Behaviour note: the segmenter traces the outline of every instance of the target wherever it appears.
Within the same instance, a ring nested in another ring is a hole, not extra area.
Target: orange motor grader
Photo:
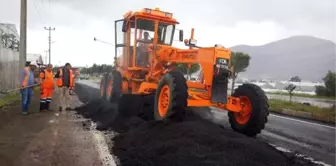
[[[152,96],[151,109],[147,109],[148,113],[156,120],[166,120],[172,117],[183,115],[186,107],[214,107],[228,111],[229,121],[233,130],[249,136],[254,136],[259,133],[265,126],[269,114],[268,105],[268,100],[261,88],[253,84],[244,84],[238,87],[231,96],[228,96],[228,80],[231,76],[231,68],[230,63],[231,53],[229,49],[216,45],[213,47],[202,47],[196,46],[196,40],[193,39],[194,31],[192,28],[190,39],[183,39],[183,30],[178,30],[179,34],[179,41],[184,43],[189,48],[183,49],[173,47],[174,36],[178,22],[173,17],[172,13],[161,11],[157,8],[153,9],[146,8],[139,11],[126,13],[123,19],[115,21],[115,46],[114,69],[109,73],[105,73],[101,80],[100,89],[100,93],[101,97],[109,102],[119,102],[123,100],[124,105],[132,106],[135,111],[141,107],[138,105],[141,97]],[[201,76],[197,81],[188,81],[183,73],[176,68],[176,64],[187,64],[188,68],[192,64],[199,64],[200,68]]]

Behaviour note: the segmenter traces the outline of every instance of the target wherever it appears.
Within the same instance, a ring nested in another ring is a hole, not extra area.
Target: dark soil
[[[91,100],[84,106],[76,109],[78,113],[93,120],[98,122],[103,129],[111,129],[120,133],[112,139],[113,143],[111,153],[119,159],[121,165],[125,166],[132,165],[144,166],[159,165],[167,166],[176,165],[219,165],[234,166],[241,165],[252,166],[256,165],[261,166],[307,165],[314,165],[307,161],[302,161],[291,155],[281,153],[271,146],[256,139],[245,136],[228,129],[224,129],[208,121],[202,119],[190,113],[184,121],[166,122],[147,121],[135,116],[124,116],[117,111],[118,107],[100,100]],[[140,110],[134,110],[136,113]],[[129,105],[134,104],[130,102]],[[77,94],[81,95],[78,91]]]

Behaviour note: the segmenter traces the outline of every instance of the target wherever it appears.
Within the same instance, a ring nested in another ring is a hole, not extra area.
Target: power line
[[[36,4],[36,0],[34,0],[34,7],[42,24],[45,24],[44,20],[42,18],[39,10]]]
[[[48,28],[44,27],[46,31],[47,29],[49,32],[49,51],[48,49],[49,53],[49,64],[51,64],[51,31],[54,30],[55,30],[55,28],[51,28],[51,27]]]

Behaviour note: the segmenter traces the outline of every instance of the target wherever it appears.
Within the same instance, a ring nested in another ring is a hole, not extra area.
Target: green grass
[[[16,101],[18,101],[22,98],[20,98],[20,93],[18,92],[12,92],[1,98],[0,99],[0,108],[10,104]],[[35,87],[34,90],[34,95],[37,92],[39,92],[39,87]]]
[[[89,80],[100,80],[102,78],[98,77],[91,76],[90,75]]]
[[[320,115],[326,116],[330,116],[335,117],[335,108],[322,108],[314,106],[310,106],[295,102],[289,103],[291,102],[277,99],[269,99],[270,109],[272,111],[278,112],[282,110],[283,109],[291,109],[291,110],[307,112]]]
[[[19,93],[9,93],[9,94],[0,99],[0,107],[2,107],[11,103],[19,100],[20,98],[20,97]]]
[[[336,97],[320,96],[315,95],[303,94],[295,94],[294,92],[293,96],[302,97],[312,98],[325,99],[336,100]],[[289,96],[289,94],[284,92],[265,92],[269,94],[273,94],[282,95]]]

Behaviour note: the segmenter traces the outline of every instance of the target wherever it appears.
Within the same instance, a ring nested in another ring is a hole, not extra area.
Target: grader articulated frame
[[[194,29],[192,29],[190,39],[183,40],[183,30],[179,30],[179,41],[190,47],[187,49],[180,49],[172,46],[174,38],[175,27],[178,23],[171,13],[161,11],[157,8],[153,9],[146,8],[136,12],[128,12],[124,15],[124,19],[115,21],[115,47],[114,69],[110,73],[106,73],[102,78],[100,87],[101,97],[110,102],[118,102],[125,96],[130,97],[149,96],[153,96],[152,109],[148,110],[155,120],[164,120],[177,115],[183,115],[186,107],[216,107],[222,110],[227,110],[231,127],[236,131],[249,136],[253,136],[259,133],[264,128],[269,112],[267,98],[261,88],[252,84],[244,84],[238,87],[231,96],[227,96],[228,86],[228,80],[231,76],[230,63],[231,53],[229,49],[216,45],[213,47],[198,47],[194,38]],[[201,78],[197,81],[188,81],[182,73],[176,69],[176,64],[187,63],[189,68],[191,64],[199,64],[201,69]],[[127,104],[135,106],[130,100]]]

